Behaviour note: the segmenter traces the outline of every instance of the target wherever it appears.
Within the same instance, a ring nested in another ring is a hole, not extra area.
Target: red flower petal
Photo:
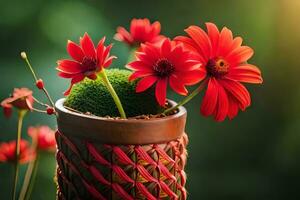
[[[86,32],[80,42],[81,44],[81,46],[85,55],[92,58],[96,59],[96,55],[95,48],[93,42],[90,37]]]
[[[112,56],[110,57],[106,60],[105,61],[103,64],[104,69],[105,68],[109,67],[112,63],[113,59],[114,59],[118,58],[116,56]]]
[[[184,85],[181,81],[181,80],[174,76],[171,76],[169,80],[170,86],[174,91],[181,95],[187,96],[186,95],[188,94],[188,90],[186,89]]]
[[[119,27],[117,28],[117,32],[114,37],[114,38],[119,41],[123,41],[130,45],[133,44],[133,39],[129,32],[123,27]]]
[[[261,75],[261,71],[255,66],[251,64],[241,64],[241,65],[234,67],[231,69],[230,73],[234,74],[245,73],[253,74],[257,75]]]
[[[67,51],[71,57],[75,60],[79,62],[83,62],[82,61],[84,57],[84,54],[80,46],[79,46],[75,43],[69,40],[68,39],[67,47]]]
[[[26,101],[27,107],[28,108],[30,108],[28,109],[32,111],[33,109],[33,104],[34,100],[33,100],[32,96],[28,97],[27,97],[25,101]]]
[[[207,31],[208,32],[208,36],[210,39],[211,44],[212,48],[211,56],[216,56],[216,53],[219,41],[219,31],[216,25],[212,23],[206,23]]]
[[[4,142],[0,143],[0,162],[15,162],[17,158],[16,157],[15,153],[16,149],[16,141],[12,141],[8,142]],[[20,144],[20,150],[19,159],[19,163],[23,164],[28,162],[34,159],[35,155],[35,152],[30,148],[29,143],[25,140],[21,139]]]
[[[261,84],[263,81],[261,77],[261,76],[250,74],[241,74],[237,75],[232,75],[231,74],[230,79],[241,82],[248,83],[257,84]]]
[[[97,49],[97,58],[99,63],[101,64],[103,59],[104,59],[103,56],[104,50],[105,46],[104,48],[104,43],[106,38],[104,37],[98,42]]]
[[[246,46],[242,46],[238,48],[225,58],[231,64],[231,66],[235,66],[241,63],[243,63],[247,62],[247,60],[251,58],[254,52],[253,51],[250,47]]]
[[[132,81],[138,78],[147,77],[145,76],[153,75],[153,72],[145,71],[137,71],[133,73],[132,73],[129,78],[129,81]]]
[[[231,54],[232,52],[241,47],[242,41],[243,41],[241,37],[235,37],[232,42],[230,49],[227,53],[228,54],[224,54],[223,56],[224,58]]]
[[[233,37],[232,33],[228,28],[224,27],[221,32],[219,37],[219,41],[218,46],[217,55],[227,55],[227,53],[231,50],[231,46],[233,41]]]
[[[3,107],[3,111],[4,115],[6,118],[10,118],[12,114],[12,105],[8,104],[1,106]]]
[[[204,58],[206,62],[210,57],[211,55],[211,45],[210,40],[208,36],[205,31],[203,31],[200,27],[196,26],[191,26],[184,30],[188,33],[188,34],[194,41],[198,46],[201,51],[201,54]]]
[[[114,44],[112,44],[108,45],[108,46],[104,48],[103,54],[103,58],[106,59],[109,55],[111,49],[113,45]]]
[[[228,99],[226,92],[223,87],[222,85],[218,84],[218,103],[216,112],[215,116],[215,120],[219,122],[224,120],[226,117],[228,113],[229,104]]]
[[[156,21],[151,25],[152,30],[151,31],[152,38],[155,38],[156,35],[160,35],[159,34],[161,30],[161,26],[160,22]]]
[[[234,96],[241,104],[241,109],[243,110],[251,104],[250,94],[249,93],[247,89],[240,83],[239,82],[227,79],[222,79],[224,80],[219,80],[220,84],[224,86],[224,88]]]
[[[140,52],[136,52],[136,56],[137,60],[139,60],[143,62],[148,65],[152,66],[156,61],[157,60],[151,60],[154,58],[152,58],[148,55],[144,54],[146,53]]]
[[[162,41],[161,51],[162,52],[160,52],[163,57],[167,57],[169,54],[171,50],[171,41],[168,39],[164,39],[163,43]]]
[[[231,69],[229,74],[226,76],[231,79],[242,82],[258,84],[263,82],[260,71],[256,66],[249,64],[243,64],[245,65],[240,65]]]
[[[133,70],[142,70],[149,69],[147,70],[152,71],[152,66],[146,64],[142,61],[138,60],[139,61],[134,61],[126,65],[126,68]]]
[[[228,114],[229,119],[232,119],[238,114],[239,104],[237,101],[232,95],[228,94],[228,99],[229,103]]]
[[[207,89],[202,102],[200,110],[203,115],[206,116],[212,115],[216,108],[218,97],[218,84],[215,78],[210,78],[208,84]]]
[[[58,63],[57,70],[61,72],[67,73],[68,74],[72,74],[81,73],[83,71],[82,66],[78,62],[70,60],[59,60]]]
[[[74,84],[75,84],[83,80],[85,77],[83,74],[80,74],[76,75],[76,76],[72,78],[70,86],[64,93],[65,96],[69,95],[70,92]]]
[[[39,126],[35,127],[29,127],[27,132],[30,137],[37,142],[37,147],[41,150],[47,150],[54,151],[56,146],[55,134],[54,130],[51,129],[47,126]]]
[[[130,32],[129,32],[122,27],[118,27],[117,29],[117,33],[115,35],[115,39],[127,43],[127,44],[132,46],[137,45],[148,42],[149,43],[159,43],[162,38],[165,36],[159,35],[161,28],[160,23],[156,21],[152,25],[149,20],[149,19],[144,18],[146,19],[132,19],[130,26]]]
[[[158,77],[152,76],[148,76],[144,78],[139,81],[136,87],[136,92],[142,92],[146,90],[150,87],[156,82],[157,78]]]
[[[62,72],[58,72],[58,76],[62,77],[63,78],[72,78],[78,74],[70,74]]]
[[[194,54],[192,54],[188,51],[184,50],[182,46],[180,45],[176,45],[173,49],[168,55],[164,56],[166,58],[172,63],[173,63],[176,70],[185,71],[191,70],[196,68],[195,64],[196,65],[197,65],[201,64],[199,60],[196,60],[198,58],[194,56],[196,55]],[[191,60],[194,59],[196,59],[195,60]],[[190,66],[193,65],[195,66]]]
[[[176,70],[181,71],[187,71],[192,70],[190,71],[195,70],[201,68],[202,64],[198,61],[194,60],[188,60],[181,64],[181,67],[177,67]],[[178,62],[174,62],[172,58],[172,63],[180,63]]]
[[[190,38],[183,36],[178,36],[174,39],[176,43],[183,44],[184,48],[186,48],[188,51],[193,52],[201,52],[201,50],[194,41]],[[199,53],[195,53],[195,59],[199,60],[202,63],[206,64],[207,61],[206,60],[203,56],[203,55]]]
[[[158,102],[161,106],[165,106],[166,101],[166,97],[167,83],[167,79],[159,79],[157,82],[155,91],[155,95]]]
[[[34,100],[32,95],[32,91],[27,88],[15,88],[11,97],[4,99],[1,103],[1,104],[8,117],[10,111],[9,108],[10,107],[12,106],[18,109],[27,110],[32,110],[32,107],[34,103]],[[9,110],[6,110],[7,109]]]
[[[139,60],[144,60],[142,61],[146,62],[150,65],[152,65],[155,61],[156,63],[157,58],[160,57],[160,53],[159,49],[154,46],[155,45],[149,44],[147,45],[141,45],[142,49],[143,47],[143,52],[137,52],[136,55]]]
[[[185,85],[193,85],[203,80],[206,76],[206,72],[203,68],[199,68],[197,69],[192,71],[180,72],[178,75],[182,81]]]

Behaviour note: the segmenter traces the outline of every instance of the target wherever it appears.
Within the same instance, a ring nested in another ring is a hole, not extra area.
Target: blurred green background
[[[247,112],[240,113],[236,119],[219,123],[199,115],[200,97],[187,105],[188,115],[187,131],[190,139],[187,170],[189,199],[196,200],[202,199],[207,200],[271,200],[300,199],[300,86],[299,82],[300,66],[300,11],[300,0],[203,0],[181,1],[177,0],[125,1],[99,0],[78,1],[47,0],[5,1],[1,0],[0,13],[0,99],[7,97],[14,87],[33,87],[31,75],[20,57],[20,51],[25,50],[37,72],[43,78],[50,93],[56,99],[62,97],[62,93],[67,87],[68,81],[57,78],[55,68],[57,59],[67,57],[66,48],[67,38],[75,41],[87,31],[96,42],[105,34],[108,40],[115,43],[112,52],[120,58],[113,63],[113,67],[124,67],[128,54],[128,48],[123,44],[112,40],[116,27],[120,25],[128,27],[130,20],[134,17],[147,17],[161,22],[163,34],[172,37],[183,33],[183,29],[192,24],[203,26],[205,21],[211,21],[220,26],[226,26],[233,30],[235,35],[242,35],[244,42],[255,50],[255,56],[250,60],[261,68],[264,80],[263,86],[249,86],[253,102]],[[44,155],[33,193],[33,199],[55,199],[55,187],[52,180],[55,168],[55,159],[53,154]],[[0,164],[0,199],[10,199],[12,167],[7,164]],[[13,140],[16,130],[16,114],[10,121],[0,115],[0,141]],[[28,125],[46,124],[55,129],[55,119],[34,113],[25,119],[24,136]],[[171,94],[172,99],[179,100],[178,96]],[[43,98],[35,89],[35,96]],[[21,170],[25,172],[25,165]]]

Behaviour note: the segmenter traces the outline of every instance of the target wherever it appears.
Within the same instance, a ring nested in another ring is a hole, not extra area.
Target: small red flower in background
[[[45,150],[54,151],[56,148],[55,132],[47,126],[40,126],[38,127],[29,127],[28,130],[28,135],[33,138],[32,139],[37,141],[37,148],[41,150]]]
[[[4,115],[9,118],[12,112],[12,107],[23,110],[32,110],[33,108],[34,99],[32,95],[32,91],[27,88],[15,88],[11,97],[4,99],[1,103],[2,108],[3,106]]]
[[[133,46],[137,45],[138,46],[142,43],[147,43],[145,42],[153,43],[158,42],[164,38],[164,36],[160,35],[161,27],[160,23],[157,21],[152,24],[150,23],[149,19],[144,18],[146,19],[132,19],[130,27],[130,32],[129,32],[123,27],[119,27],[117,28],[117,32],[114,37],[116,40],[127,43],[129,46]]]
[[[258,84],[263,82],[260,71],[256,66],[246,63],[253,56],[253,50],[247,46],[242,46],[242,37],[237,37],[233,38],[232,32],[225,27],[219,32],[218,28],[212,23],[206,23],[208,33],[196,26],[190,26],[184,31],[191,37],[180,36],[175,38],[176,42],[183,43],[186,48],[196,53],[197,53],[198,59],[206,71],[208,79],[207,89],[201,107],[201,111],[204,116],[213,115],[216,121],[223,121],[227,116],[231,119],[237,115],[239,109],[244,110],[250,105],[251,101],[249,91],[239,82],[252,83]]]
[[[129,80],[134,80],[138,78],[142,78],[138,83],[136,89],[137,92],[142,92],[149,88],[155,83],[156,83],[155,95],[158,102],[161,106],[165,106],[166,101],[166,97],[167,83],[169,82],[171,88],[177,93],[185,96],[188,92],[184,85],[191,85],[195,84],[200,81],[205,77],[205,71],[201,68],[198,61],[191,60],[191,56],[189,52],[184,50],[181,44],[176,45],[168,39],[164,39],[159,45],[156,45],[148,43],[144,45],[142,45],[141,50],[136,53],[137,60],[128,64],[127,67],[135,72],[130,76]]]
[[[14,162],[16,161],[16,157],[15,153],[16,149],[16,141],[12,141],[8,142],[4,142],[0,144],[0,162]],[[30,148],[29,143],[25,140],[21,140],[20,143],[20,149],[19,162],[22,164],[26,163],[34,159],[35,157],[35,152]]]
[[[59,60],[58,63],[57,70],[59,71],[58,76],[65,78],[71,78],[71,84],[68,90],[64,92],[64,95],[68,95],[73,85],[81,81],[86,77],[87,77],[93,80],[97,78],[96,74],[102,70],[102,68],[106,68],[111,64],[113,59],[117,57],[113,56],[109,56],[112,45],[104,46],[105,36],[100,40],[96,48],[95,47],[91,39],[86,32],[80,40],[80,45],[78,45],[72,41],[68,41],[67,48],[68,54],[75,60],[67,60],[69,59]]]

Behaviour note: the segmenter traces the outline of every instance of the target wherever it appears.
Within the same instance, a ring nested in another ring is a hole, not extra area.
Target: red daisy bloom
[[[247,46],[242,46],[242,37],[237,37],[233,38],[232,32],[227,28],[225,27],[219,32],[218,28],[212,23],[206,23],[207,33],[198,26],[191,26],[184,30],[191,37],[180,36],[175,38],[175,41],[183,43],[186,48],[196,53],[197,53],[198,59],[207,73],[208,81],[207,89],[201,106],[201,111],[204,116],[213,115],[216,121],[223,121],[227,116],[231,119],[237,115],[239,109],[244,110],[250,105],[251,101],[249,91],[239,82],[252,83],[258,84],[263,82],[260,71],[256,66],[246,63],[253,56],[253,50]]]
[[[169,82],[171,88],[177,93],[185,96],[188,92],[184,85],[192,85],[197,83],[202,80],[205,76],[205,71],[201,68],[199,62],[194,60],[191,60],[191,56],[190,52],[184,50],[181,44],[176,44],[168,39],[164,39],[161,43],[156,45],[148,43],[144,45],[142,45],[141,50],[136,53],[137,60],[128,64],[127,68],[131,69],[135,72],[129,77],[130,80],[134,80],[138,78],[142,78],[138,83],[136,89],[137,92],[142,92],[149,88],[155,83],[156,83],[155,95],[158,102],[161,106],[164,106],[166,102],[166,97],[167,83]]]
[[[15,153],[16,149],[16,141],[12,141],[8,142],[4,142],[0,144],[0,162],[14,162],[16,161],[16,157]],[[29,143],[25,140],[21,140],[20,143],[20,147],[19,162],[22,164],[26,163],[34,159],[35,157],[35,152],[30,148]]]
[[[5,99],[1,102],[1,106],[3,107],[4,114],[6,117],[10,117],[12,112],[12,107],[13,107],[24,110],[32,110],[33,108],[34,99],[32,95],[33,92],[27,88],[15,88],[11,97]]]
[[[105,36],[100,40],[96,48],[95,47],[91,39],[86,32],[80,40],[80,46],[69,40],[67,46],[67,50],[69,54],[74,60],[63,59],[65,60],[59,60],[58,63],[57,70],[59,71],[58,75],[63,78],[71,78],[71,84],[68,90],[63,95],[68,95],[73,85],[81,81],[86,77],[87,77],[93,80],[97,78],[96,74],[102,70],[102,69],[107,67],[111,64],[113,59],[117,57],[113,56],[109,56],[112,45],[104,46]]]
[[[37,140],[37,148],[41,150],[45,150],[54,151],[56,147],[55,132],[47,126],[40,126],[38,127],[29,127],[28,130],[28,135],[33,138],[31,139]]]
[[[154,43],[159,41],[163,39],[165,37],[161,35],[160,36],[161,27],[160,23],[157,21],[152,24],[150,23],[149,19],[145,18],[146,19],[132,19],[130,27],[130,33],[123,27],[119,27],[117,28],[117,32],[114,37],[116,40],[127,43],[130,46],[140,45],[142,43],[151,42],[149,43]]]

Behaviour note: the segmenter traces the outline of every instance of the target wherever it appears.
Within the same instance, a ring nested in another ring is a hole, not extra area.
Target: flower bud
[[[42,79],[40,79],[36,81],[36,85],[38,89],[43,89],[44,88],[44,84]]]
[[[47,107],[46,111],[48,115],[51,115],[55,113],[55,112],[54,108],[49,106],[50,107]]]
[[[25,52],[21,52],[21,56],[23,59],[27,59],[27,56]]]

